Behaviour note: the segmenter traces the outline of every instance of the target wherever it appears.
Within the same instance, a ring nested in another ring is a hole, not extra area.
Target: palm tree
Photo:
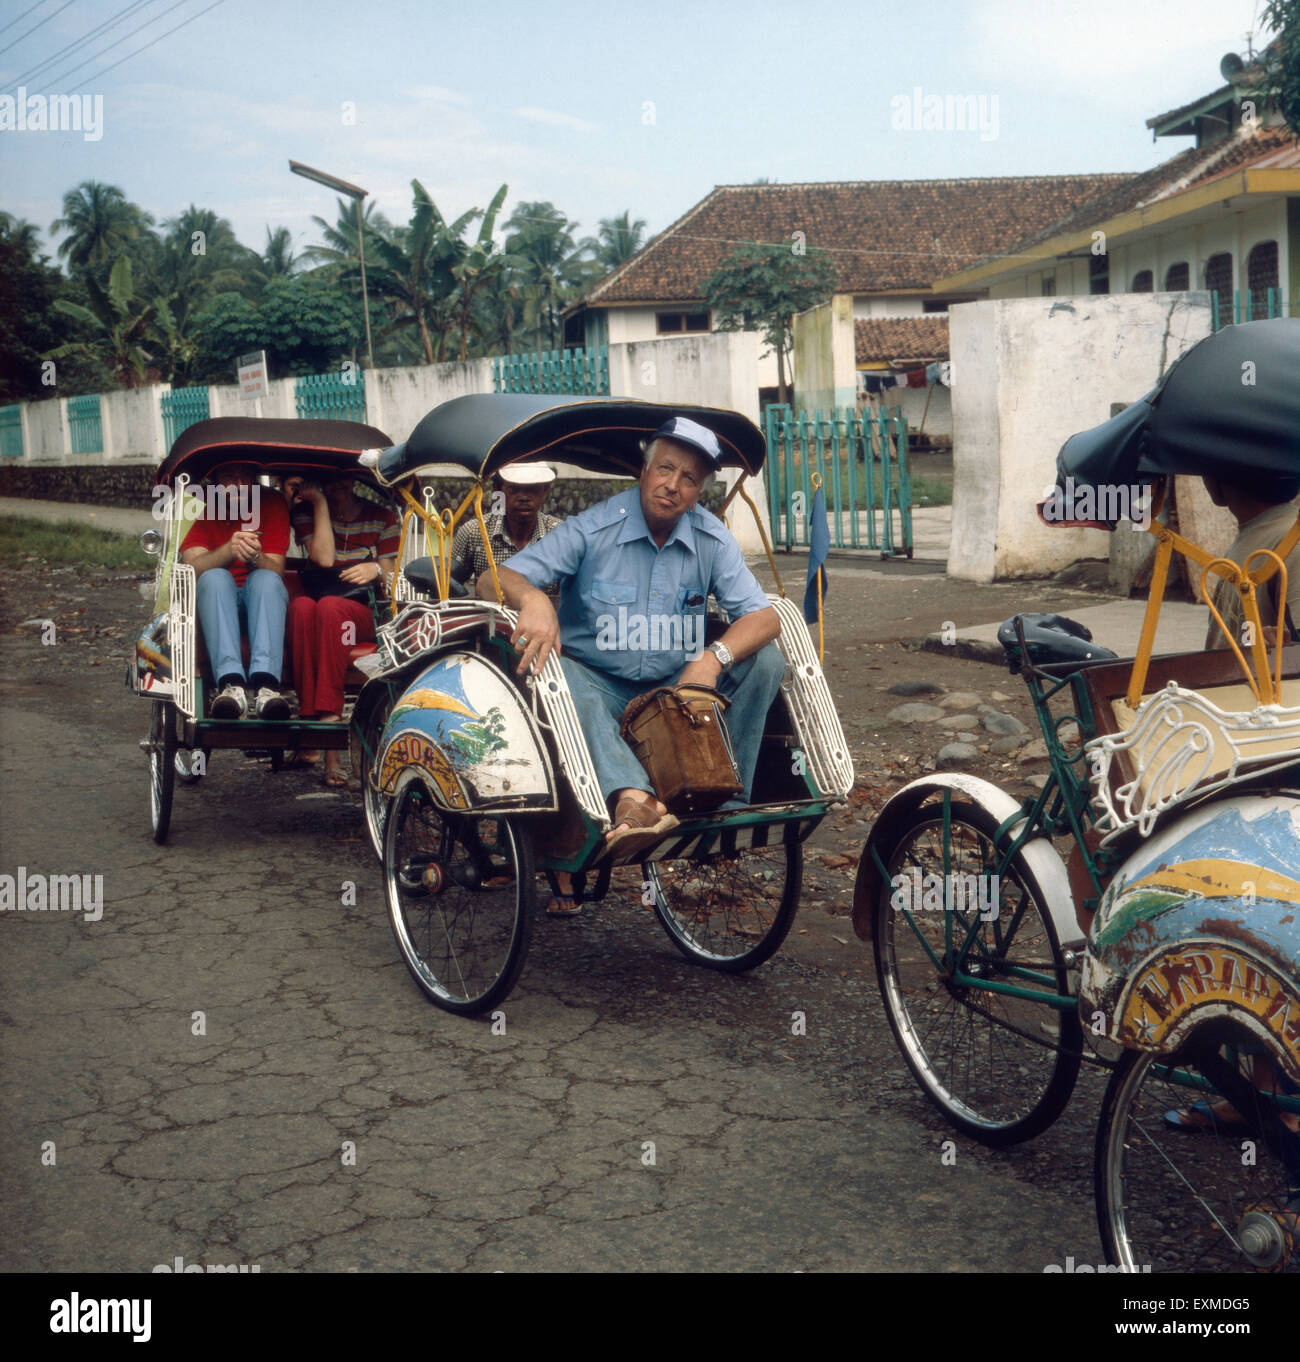
[[[269,225],[266,229],[267,239],[266,246],[261,257],[263,274],[265,278],[287,277],[294,272],[299,259],[293,251],[291,234],[288,228],[282,226],[272,231]]]
[[[86,275],[94,273],[102,276],[116,261],[136,245],[152,224],[152,217],[126,199],[121,188],[93,181],[86,181],[64,195],[62,216],[51,224],[50,233],[67,232],[57,249],[58,257],[67,260],[70,273]]]
[[[551,202],[520,202],[506,224],[508,253],[520,259],[519,284],[525,305],[524,318],[540,350],[544,339],[553,350],[562,331],[560,314],[578,286],[585,282],[591,265],[588,254],[596,245],[592,241],[574,242],[573,231],[578,224],[570,221]]]
[[[617,217],[600,220],[598,233],[599,243],[596,259],[606,272],[611,272],[632,258],[643,247],[646,222],[642,218],[630,223],[630,209]]]
[[[93,339],[70,342],[48,352],[50,357],[57,359],[71,353],[88,352],[103,359],[122,385],[128,389],[147,383],[150,356],[142,347],[157,309],[157,303],[136,299],[130,258],[122,254],[113,266],[105,289],[90,275],[83,281],[91,303],[89,309],[61,298],[54,300],[53,307],[96,331]]]
[[[483,217],[475,243],[468,246],[458,241],[458,258],[450,269],[457,286],[454,302],[454,318],[459,331],[458,360],[467,360],[469,335],[476,327],[477,300],[481,292],[488,289],[521,262],[494,249],[492,234],[497,217],[509,188],[503,183]]]
[[[162,224],[163,234],[153,262],[153,276],[148,282],[159,297],[167,300],[178,328],[184,331],[191,316],[210,298],[221,292],[251,292],[255,284],[253,272],[261,262],[255,253],[238,242],[231,224],[212,210],[192,206]]]
[[[453,297],[459,284],[452,270],[463,250],[460,235],[479,211],[471,210],[447,225],[428,192],[417,179],[412,181],[414,208],[409,226],[394,230],[390,239],[378,238],[367,245],[367,256],[374,261],[367,267],[369,293],[388,301],[395,309],[396,317],[385,329],[385,334],[409,327],[416,327],[426,364],[442,361],[447,337],[453,325]]]

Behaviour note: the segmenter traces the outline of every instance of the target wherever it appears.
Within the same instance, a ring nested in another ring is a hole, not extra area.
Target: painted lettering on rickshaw
[[[1191,1006],[1207,1003],[1231,1004],[1260,1019],[1291,1046],[1300,1046],[1300,1003],[1281,982],[1253,963],[1231,951],[1218,947],[1200,947],[1164,958],[1146,969],[1136,982],[1124,1019],[1125,1027],[1149,1028],[1148,1011],[1158,1023],[1167,1023]]]
[[[451,808],[465,808],[465,800],[454,771],[445,755],[429,741],[417,734],[407,733],[395,739],[385,752],[380,773],[380,787],[386,791],[391,791],[400,772],[407,767],[416,766],[428,773]]]

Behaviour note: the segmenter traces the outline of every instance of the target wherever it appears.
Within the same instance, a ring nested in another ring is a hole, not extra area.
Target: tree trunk
[[[422,309],[416,309],[416,315],[420,338],[425,354],[425,363],[430,364],[434,363],[433,349],[426,321]]]

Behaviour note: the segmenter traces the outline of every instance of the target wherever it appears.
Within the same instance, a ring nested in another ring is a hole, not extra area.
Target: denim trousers
[[[608,800],[617,789],[638,789],[654,794],[646,772],[619,732],[619,721],[628,702],[658,686],[672,684],[675,677],[661,682],[633,681],[595,670],[565,654],[560,659],[604,797]],[[777,644],[771,642],[755,654],[738,662],[719,677],[717,689],[731,701],[725,720],[748,803],[767,713],[779,690],[786,665]]]
[[[227,568],[212,568],[198,577],[196,585],[196,605],[215,683],[228,676],[248,677],[260,672],[281,679],[288,591],[280,575],[267,569],[250,570],[241,587]],[[241,626],[246,629],[251,648],[247,674],[242,662]]]

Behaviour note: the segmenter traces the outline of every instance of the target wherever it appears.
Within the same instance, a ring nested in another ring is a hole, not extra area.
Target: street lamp
[[[290,159],[289,164],[291,172],[330,188],[339,193],[353,199],[356,205],[359,252],[368,366],[373,369],[373,359],[364,256],[364,233],[361,203],[367,195],[367,191],[345,181]]]

